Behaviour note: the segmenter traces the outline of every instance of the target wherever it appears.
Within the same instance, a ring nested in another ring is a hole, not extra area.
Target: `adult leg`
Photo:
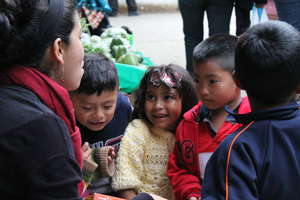
[[[250,24],[250,10],[242,8],[238,5],[235,5],[236,23],[236,34],[237,36],[240,35],[245,32],[245,30],[249,28]]]
[[[179,0],[179,7],[183,22],[183,28],[185,45],[186,59],[186,69],[190,72],[192,73],[193,69],[193,51],[195,46],[200,43],[203,39],[203,20],[205,8],[205,6],[201,5],[200,0]]]
[[[112,9],[112,14],[111,12],[110,16],[116,16],[118,12],[118,0],[108,0],[108,2],[110,6]]]
[[[300,1],[298,0],[275,0],[275,2],[278,14],[279,20],[285,21],[293,26],[300,31]]]
[[[228,4],[218,5],[211,5],[209,2],[207,9],[207,15],[209,27],[209,34],[210,36],[218,33],[228,33],[229,35],[229,31],[231,15],[233,7],[233,2],[228,2]]]
[[[126,0],[127,5],[128,9],[128,14],[132,16],[134,15],[138,15],[138,9],[137,4],[135,0]]]

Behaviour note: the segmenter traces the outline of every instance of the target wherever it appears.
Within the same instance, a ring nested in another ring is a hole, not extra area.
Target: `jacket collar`
[[[271,109],[255,111],[245,114],[238,114],[230,109],[227,105],[224,109],[232,116],[233,116],[238,123],[246,124],[252,122],[250,121],[255,121],[266,120],[266,119],[270,120],[274,120],[274,119],[278,120],[291,118],[295,116],[297,110],[299,109],[300,105],[295,101],[294,101],[290,103],[289,104]]]

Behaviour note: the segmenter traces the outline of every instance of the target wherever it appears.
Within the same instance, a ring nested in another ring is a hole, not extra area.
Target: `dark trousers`
[[[250,11],[251,10],[242,8],[238,5],[235,5],[236,23],[236,35],[238,36],[245,32],[249,27],[250,25]]]
[[[179,7],[183,22],[183,28],[185,45],[186,57],[186,68],[189,72],[193,72],[193,51],[196,45],[200,43],[203,39],[203,27],[204,13],[206,10],[208,19],[209,27],[209,36],[219,33],[229,33],[230,19],[233,5],[231,4],[220,6],[215,6],[208,3],[202,3],[201,0],[179,0]]]
[[[292,25],[297,29],[300,31],[300,0],[275,0],[275,2],[279,19],[280,20],[284,21]]]
[[[126,3],[128,8],[128,12],[136,12],[137,10],[137,5],[135,0],[126,0]],[[110,0],[108,1],[110,6],[111,6],[113,14],[114,13],[118,13],[118,0]]]

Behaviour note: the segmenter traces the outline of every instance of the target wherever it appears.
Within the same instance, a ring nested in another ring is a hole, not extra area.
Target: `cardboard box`
[[[119,198],[107,195],[95,193],[94,194],[89,196],[84,200],[126,200],[122,198]]]

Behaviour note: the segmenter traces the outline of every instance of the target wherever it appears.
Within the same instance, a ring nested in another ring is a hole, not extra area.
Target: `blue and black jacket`
[[[237,121],[246,124],[233,134],[229,135],[218,148],[209,161],[206,168],[202,191],[202,199],[207,200],[241,200],[239,199],[248,200],[298,200],[300,197],[300,113],[299,106],[295,101],[287,105],[273,109],[253,112],[246,114],[233,114]]]

